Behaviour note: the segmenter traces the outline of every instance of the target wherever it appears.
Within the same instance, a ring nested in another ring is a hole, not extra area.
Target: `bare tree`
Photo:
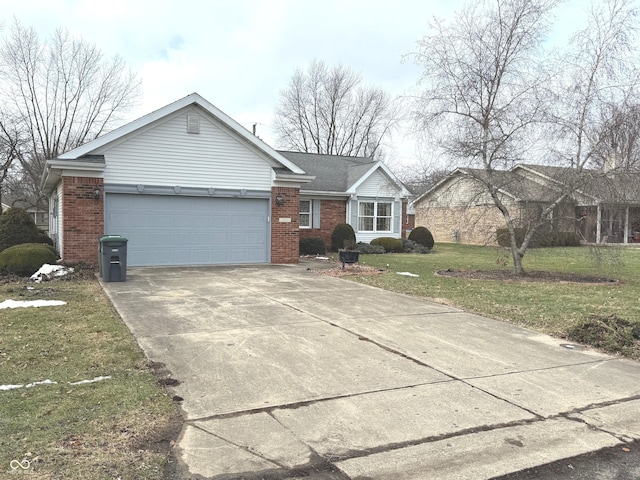
[[[597,137],[597,143],[594,147],[594,154],[593,163],[599,168],[604,169],[607,162],[611,161],[612,154],[617,156],[618,168],[627,172],[640,172],[640,105],[621,106],[614,104],[603,112],[604,117],[599,123],[601,129]]]
[[[396,113],[393,99],[380,88],[361,86],[361,76],[352,70],[341,65],[331,68],[327,67],[325,63],[314,61],[306,72],[299,70],[295,72],[287,88],[280,92],[280,99],[275,116],[275,127],[279,137],[279,144],[281,148],[304,152],[351,156],[376,156],[380,154],[382,143],[396,122]]]
[[[111,129],[122,120],[121,115],[134,105],[139,95],[139,81],[134,73],[128,70],[122,58],[116,56],[108,60],[96,46],[74,37],[64,30],[57,30],[49,40],[42,43],[34,29],[23,27],[17,20],[0,47],[0,77],[2,81],[1,95],[4,106],[16,121],[11,127],[25,140],[17,158],[22,174],[20,182],[37,182],[28,186],[27,191],[36,192],[39,178],[44,162],[97,137]]]
[[[527,135],[533,125],[541,120],[542,104],[539,86],[547,79],[540,73],[547,71],[535,60],[547,26],[547,15],[558,2],[554,0],[485,0],[468,3],[456,16],[452,23],[436,18],[430,24],[431,33],[423,38],[415,60],[425,68],[420,83],[425,87],[417,104],[416,119],[427,128],[436,125],[442,133],[439,145],[455,162],[480,167],[482,174],[475,177],[476,183],[481,184],[503,216],[511,237],[511,250],[515,274],[523,274],[522,260],[527,245],[517,246],[514,220],[501,194],[497,171],[510,166],[521,159],[527,146]]]
[[[15,123],[8,119],[4,112],[0,112],[0,213],[2,213],[2,208],[1,203],[3,199],[5,191],[9,190],[8,183],[8,179],[16,160],[20,154],[21,144],[21,139],[19,133],[15,127]]]
[[[631,46],[634,10],[627,0],[609,0],[605,9],[592,8],[590,25],[574,37],[572,54],[563,56],[554,67],[542,59],[550,58],[541,51],[551,12],[559,4],[558,0],[484,0],[468,4],[450,24],[441,20],[431,22],[432,33],[424,37],[416,59],[425,68],[421,83],[425,87],[417,103],[416,119],[427,128],[435,126],[443,133],[438,146],[459,165],[477,167],[465,171],[465,175],[479,185],[501,214],[509,233],[509,242],[514,275],[524,274],[522,260],[535,234],[553,218],[553,214],[583,183],[582,170],[592,158],[599,128],[597,122],[602,106],[616,96],[630,98],[627,64],[619,56]],[[525,184],[520,176],[505,175],[505,170],[543,150],[550,151],[568,168],[553,170],[560,176],[551,189],[546,189],[544,205],[538,209],[535,218],[528,218],[526,232],[521,242],[517,238],[517,221],[503,191],[516,189]],[[539,135],[543,125],[550,127],[544,132],[555,134],[555,144],[543,145]]]
[[[612,141],[617,142],[610,135],[617,135],[616,131],[609,128],[619,121],[618,111],[626,111],[637,99],[637,52],[634,47],[634,39],[637,35],[638,11],[632,0],[607,0],[593,3],[588,10],[588,26],[572,36],[567,53],[559,57],[558,73],[553,86],[555,95],[553,99],[550,121],[556,130],[556,154],[579,171],[593,163],[598,152],[610,151]]]

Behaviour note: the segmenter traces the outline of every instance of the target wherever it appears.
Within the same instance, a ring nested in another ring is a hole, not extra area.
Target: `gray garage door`
[[[269,204],[267,199],[257,199],[190,197],[150,195],[106,194],[105,233],[121,235],[129,239],[128,248],[128,266],[263,263],[268,262],[268,210]]]

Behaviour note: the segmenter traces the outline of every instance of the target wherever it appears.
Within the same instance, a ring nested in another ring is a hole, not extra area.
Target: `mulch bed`
[[[597,284],[616,285],[618,281],[610,278],[570,273],[541,271],[528,271],[522,276],[516,276],[509,270],[453,270],[449,269],[435,272],[436,276],[451,277],[478,280],[494,280],[509,281],[532,282],[563,283]]]

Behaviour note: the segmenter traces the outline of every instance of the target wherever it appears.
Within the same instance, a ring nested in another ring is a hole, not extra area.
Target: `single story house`
[[[413,229],[414,217],[411,211],[407,214],[407,199],[410,193],[383,162],[363,157],[352,157],[295,152],[278,151],[285,157],[314,177],[311,181],[300,186],[300,237],[322,237],[328,248],[331,244],[331,235],[335,226],[339,223],[347,222],[355,229],[356,241],[368,243],[377,237],[387,237],[400,238],[406,236],[406,231]]]
[[[558,198],[559,192],[568,191],[572,193],[550,213],[549,221],[554,229],[579,233],[584,241],[590,243],[628,243],[640,241],[640,215],[640,173],[625,172],[609,164],[605,170],[584,169],[579,173],[570,168],[523,164],[519,164],[509,170],[492,172],[492,182],[497,188],[502,201],[509,209],[516,226],[525,227],[538,218],[545,208]],[[429,228],[436,242],[460,242],[474,244],[496,244],[496,229],[505,228],[504,218],[495,205],[486,188],[487,173],[482,169],[459,168],[412,202],[416,212],[416,224]]]
[[[299,259],[299,237],[310,233],[327,239],[336,224],[347,221],[355,225],[361,240],[382,236],[402,235],[401,216],[406,207],[406,190],[383,164],[366,159],[341,159],[343,166],[333,157],[276,151],[199,95],[194,93],[48,161],[42,180],[42,189],[49,197],[49,222],[50,234],[64,262],[97,264],[98,260],[99,236],[120,235],[128,239],[127,263],[131,266],[269,263],[296,263]],[[324,170],[312,159],[332,162],[331,177],[326,183],[315,174]],[[338,189],[333,167],[347,175]]]

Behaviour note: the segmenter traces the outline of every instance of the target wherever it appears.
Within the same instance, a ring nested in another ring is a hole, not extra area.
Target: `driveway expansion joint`
[[[185,423],[190,424],[197,422],[213,420],[219,420],[263,413],[271,414],[273,412],[279,410],[293,410],[321,403],[357,397],[372,394],[397,391],[429,385],[444,384],[453,382],[456,380],[437,380],[430,382],[425,382],[414,384],[359,392],[347,394],[289,403],[265,407],[261,407],[239,411],[216,414],[204,417],[192,418],[185,419]]]

